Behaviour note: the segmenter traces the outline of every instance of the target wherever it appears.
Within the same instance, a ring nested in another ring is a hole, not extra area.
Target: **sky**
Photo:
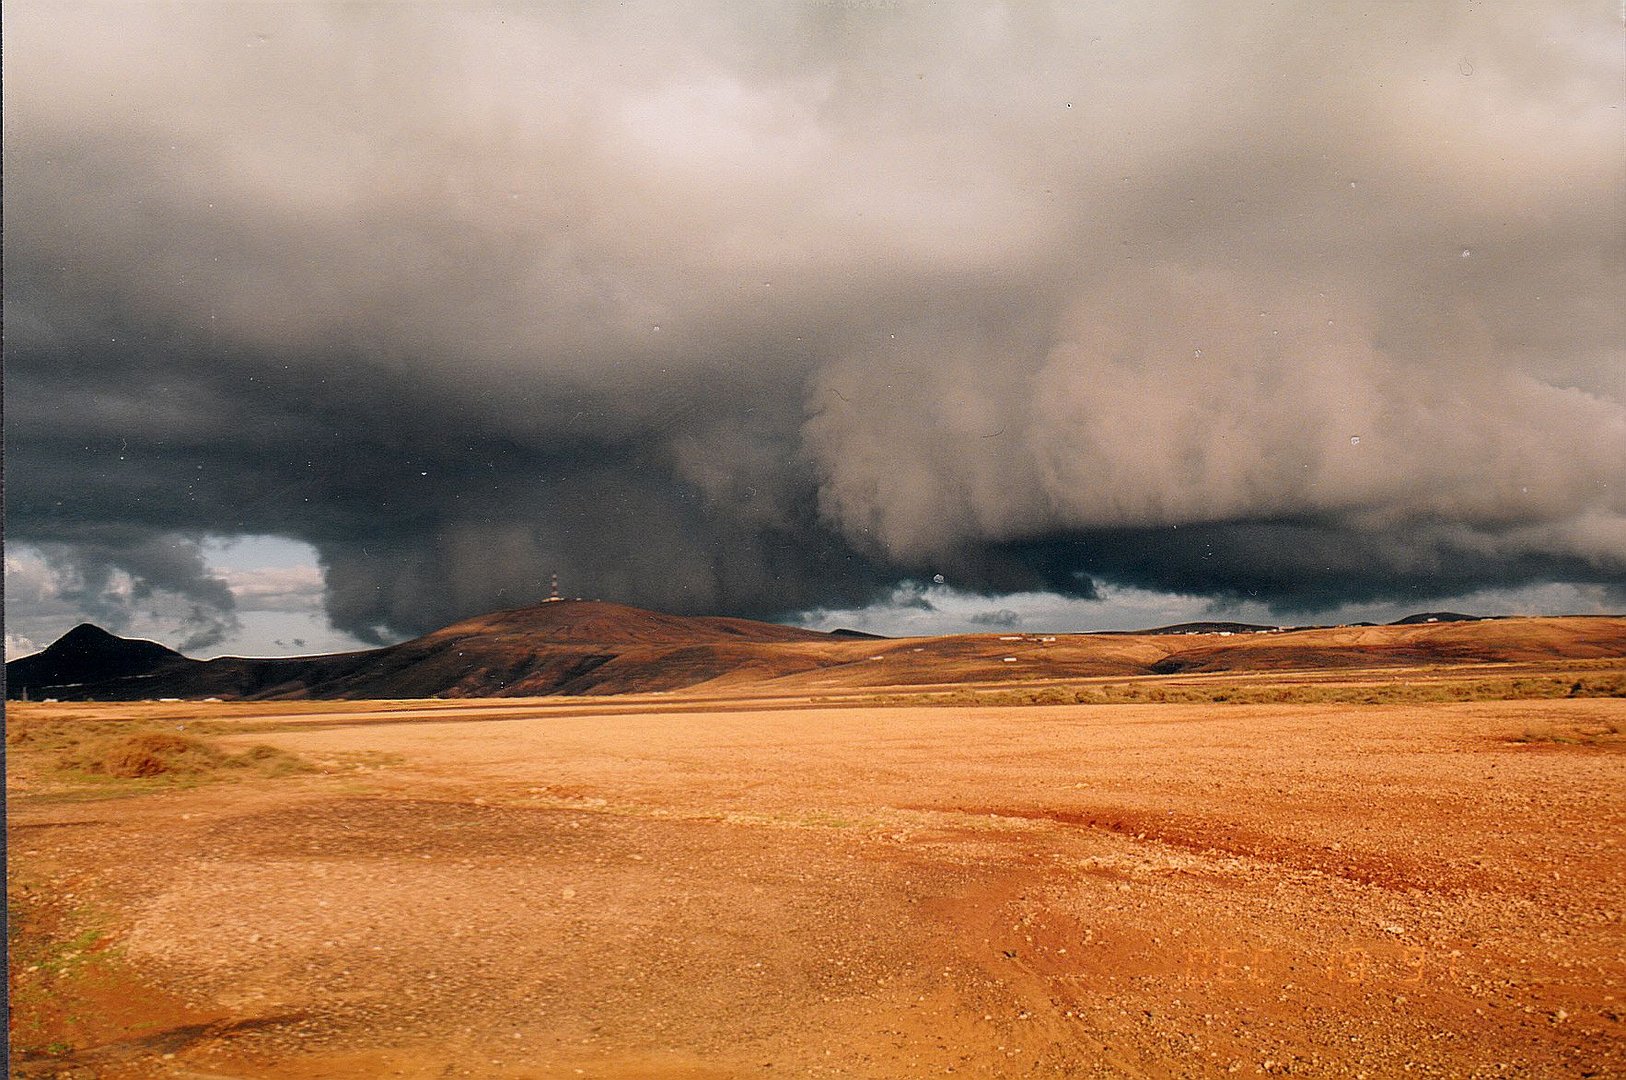
[[[17,0],[4,5],[6,629],[10,656],[40,647],[84,619],[203,655],[364,648],[542,597],[556,571],[566,592],[655,608],[898,633],[1123,628],[1205,617],[1302,625],[1448,608],[1495,612],[1626,611],[1626,155],[1621,142],[1626,52],[1616,3],[1022,3],[117,3]]]

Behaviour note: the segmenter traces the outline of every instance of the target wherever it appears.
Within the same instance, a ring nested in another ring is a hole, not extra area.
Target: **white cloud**
[[[27,637],[8,631],[5,635],[5,656],[8,661],[40,651],[44,647]]]
[[[887,602],[856,609],[805,612],[799,623],[813,629],[829,630],[842,627],[891,636],[925,636],[966,633],[988,633],[1007,627],[1032,632],[1079,632],[1146,629],[1194,621],[1230,621],[1269,625],[1387,623],[1424,610],[1449,610],[1478,615],[1535,615],[1614,614],[1626,612],[1626,596],[1606,586],[1553,583],[1516,588],[1482,590],[1455,596],[1421,597],[1413,601],[1346,605],[1305,615],[1277,612],[1261,602],[1232,602],[1131,588],[1102,586],[1097,600],[1078,600],[1045,593],[1020,593],[988,598],[959,592],[947,583],[899,588]]]
[[[277,655],[345,651],[368,647],[362,641],[332,628],[323,608],[323,577],[310,546],[268,537],[248,537],[237,540],[216,539],[200,546],[207,560],[203,572],[226,586],[234,603],[225,631],[201,650],[208,655]],[[196,604],[165,590],[146,588],[128,572],[113,571],[91,591],[68,564],[56,561],[37,546],[14,545],[5,556],[7,655],[11,658],[41,649],[80,622],[93,622],[121,635],[153,640],[182,648],[197,621]]]

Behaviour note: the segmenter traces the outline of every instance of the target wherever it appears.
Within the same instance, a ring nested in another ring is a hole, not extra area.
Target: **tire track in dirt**
[[[932,904],[930,909],[957,944],[982,943],[964,956],[980,974],[980,980],[963,980],[961,992],[974,1013],[983,1008],[983,1021],[996,1025],[1005,1041],[1030,1051],[1029,1061],[1012,1064],[1012,1072],[1025,1071],[1054,1076],[1108,1075],[1143,1079],[1155,1075],[1142,1070],[1133,1049],[1122,1044],[1115,1033],[1089,1020],[1083,993],[1038,959],[1032,941],[1022,941],[1016,929],[1027,916],[1027,908],[1056,876],[1055,872],[1032,864],[1018,872],[991,877]],[[1089,936],[1081,925],[1058,931],[1063,940],[1081,940]],[[1051,911],[1046,917],[1058,922],[1068,921],[1064,915]]]
[[[898,809],[963,815],[968,817],[1042,822],[1101,831],[1137,841],[1169,846],[1199,856],[1245,858],[1303,872],[1315,873],[1389,890],[1441,893],[1461,892],[1472,884],[1471,877],[1450,866],[1392,854],[1381,857],[1348,853],[1329,845],[1296,844],[1237,825],[1206,820],[1169,811],[1160,816],[1117,808],[1069,809],[955,805],[947,806],[913,805]]]

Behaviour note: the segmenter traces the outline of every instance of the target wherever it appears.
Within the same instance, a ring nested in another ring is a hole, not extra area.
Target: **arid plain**
[[[1314,648],[1224,670],[1068,678],[1043,665],[986,678],[1008,655],[1072,640],[959,638],[966,665],[885,677],[924,645],[852,642],[853,663],[756,683],[730,679],[667,694],[408,701],[11,704],[8,719],[13,1068],[20,1077],[319,1077],[1208,1076],[1621,1076],[1626,1070],[1626,678],[1620,620],[1592,620],[1598,647],[1553,659],[1541,644],[1560,620],[1513,620],[1476,631],[1505,638],[1496,659],[1313,663]],[[1367,642],[1474,630],[1354,629]]]

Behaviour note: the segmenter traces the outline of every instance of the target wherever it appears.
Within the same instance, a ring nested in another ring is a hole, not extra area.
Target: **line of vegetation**
[[[1241,685],[1236,683],[1211,685],[1193,683],[1167,684],[1151,681],[1093,685],[998,688],[967,688],[938,692],[877,694],[863,698],[864,705],[1018,706],[1174,703],[1209,704],[1332,704],[1336,705],[1444,703],[1486,701],[1626,697],[1626,672],[1573,677],[1543,676],[1420,681],[1342,685],[1308,684]]]

